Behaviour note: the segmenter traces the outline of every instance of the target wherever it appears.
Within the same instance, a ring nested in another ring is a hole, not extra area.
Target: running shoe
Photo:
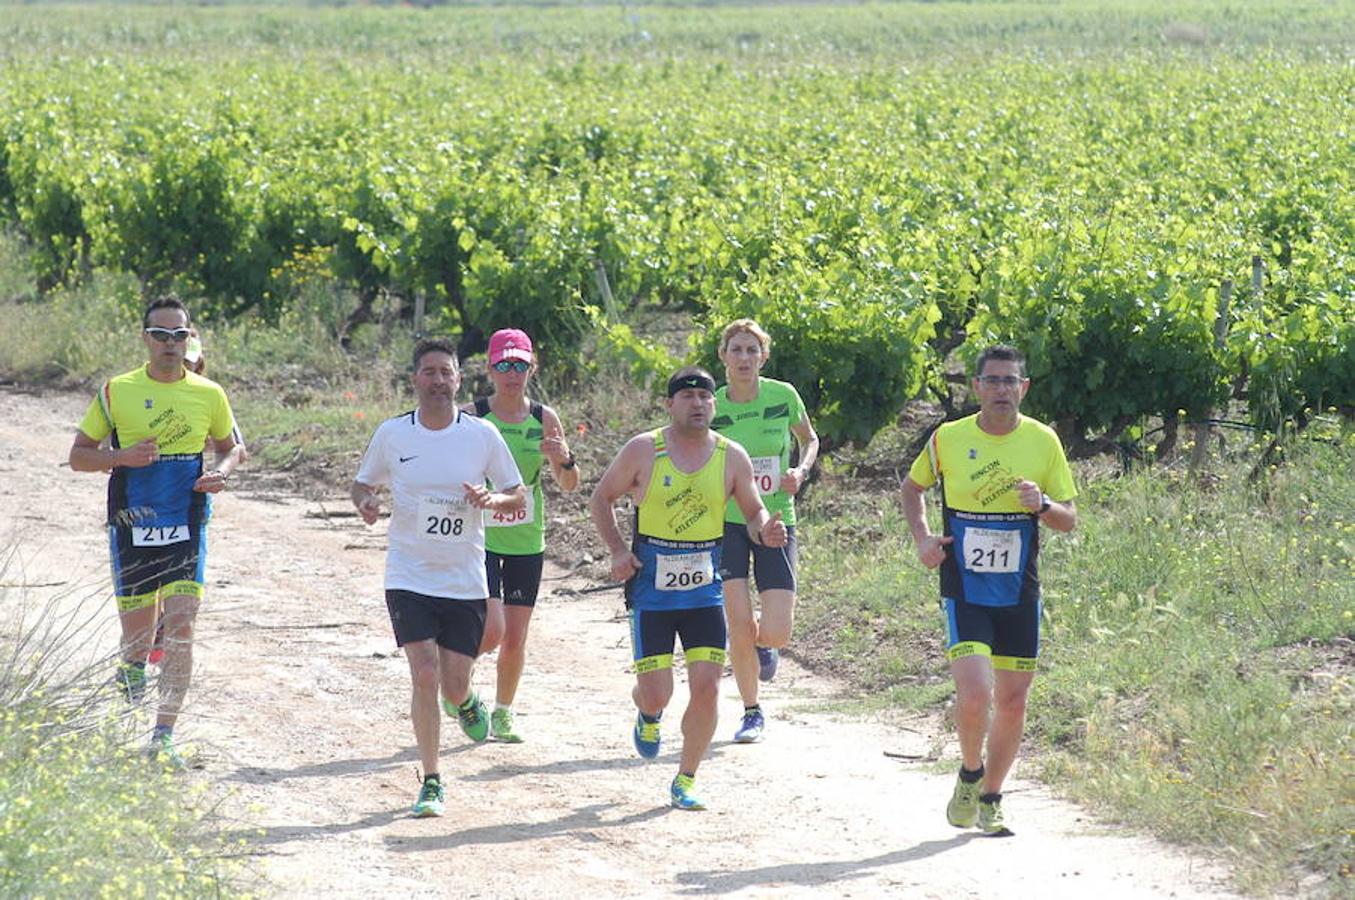
[[[959,828],[967,828],[975,825],[979,816],[979,800],[981,792],[981,781],[966,782],[957,777],[955,788],[946,809],[947,820],[953,826]]]
[[[771,682],[775,676],[779,665],[779,650],[775,648],[769,648],[758,646],[756,650],[759,663],[759,680],[763,682]]]
[[[178,772],[186,771],[190,768],[188,763],[176,747],[171,735],[167,734],[153,736],[146,752],[147,758],[152,762],[160,765],[169,771]]]
[[[641,757],[652,760],[658,756],[661,742],[659,721],[646,722],[641,714],[637,712],[637,716],[633,734],[634,746]]]
[[[489,716],[487,708],[476,693],[472,692],[465,703],[459,708],[443,695],[442,700],[443,711],[450,717],[455,715],[464,734],[476,743],[484,742],[489,734]]]
[[[494,740],[506,743],[522,743],[524,739],[514,729],[514,715],[511,709],[495,709],[490,715],[490,731]]]
[[[765,726],[765,718],[759,706],[744,711],[740,727],[735,732],[734,739],[735,743],[753,743],[761,740]]]
[[[445,790],[440,780],[429,778],[424,781],[417,799],[412,808],[413,817],[435,817],[443,815],[444,810]]]
[[[706,809],[705,803],[694,794],[694,777],[681,774],[678,774],[671,783],[670,790],[671,804],[674,808],[686,810],[702,810]]]
[[[115,672],[114,683],[127,702],[134,705],[139,703],[144,698],[147,687],[147,677],[144,664],[121,662]]]
[[[1005,824],[1003,812],[1001,806],[1001,794],[987,794],[980,798],[977,807],[977,824],[980,830],[986,835],[994,837],[1006,837],[1015,834]]]

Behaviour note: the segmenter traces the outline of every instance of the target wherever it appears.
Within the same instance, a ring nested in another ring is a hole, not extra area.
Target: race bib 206
[[[662,554],[657,557],[656,563],[655,586],[659,591],[682,591],[703,586],[712,583],[714,575],[712,554],[708,551],[673,554]]]

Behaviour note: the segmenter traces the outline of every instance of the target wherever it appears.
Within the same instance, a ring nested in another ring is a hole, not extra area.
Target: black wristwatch
[[[564,463],[560,464],[562,469],[567,470],[573,470],[577,465],[575,457],[572,452]]]
[[[1041,493],[1041,504],[1039,509],[1037,515],[1042,515],[1051,509],[1051,500],[1047,494]]]

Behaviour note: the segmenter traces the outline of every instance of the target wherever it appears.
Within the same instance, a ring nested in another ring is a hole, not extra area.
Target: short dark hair
[[[415,345],[412,356],[412,360],[414,371],[418,372],[423,356],[431,352],[439,352],[447,354],[451,357],[454,371],[459,369],[459,363],[455,346],[447,338],[422,338]]]
[[[143,328],[150,327],[150,317],[154,311],[162,309],[171,309],[180,311],[184,314],[186,323],[191,324],[191,317],[187,308],[179,298],[171,295],[167,295],[156,298],[149,303],[143,314]]]
[[[1020,351],[1009,345],[1000,344],[991,346],[981,352],[976,362],[975,377],[982,375],[986,364],[992,360],[1015,362],[1018,366],[1021,376],[1025,378],[1026,372],[1025,358]]]

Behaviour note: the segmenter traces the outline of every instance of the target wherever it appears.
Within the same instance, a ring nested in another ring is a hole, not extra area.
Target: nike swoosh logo
[[[406,457],[399,457],[398,460],[401,463],[403,463],[411,460],[417,458],[417,455],[414,455]]]

